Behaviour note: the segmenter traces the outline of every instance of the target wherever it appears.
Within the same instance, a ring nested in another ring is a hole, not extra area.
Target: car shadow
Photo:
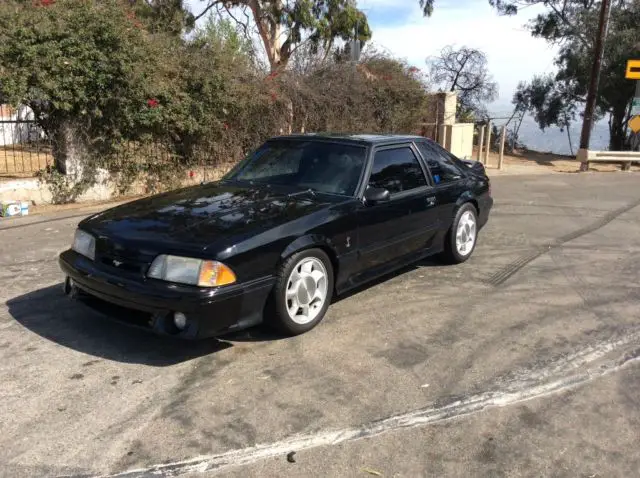
[[[232,341],[257,341],[278,339],[267,332],[238,332],[224,337],[190,341],[156,335],[150,332],[124,324],[78,301],[71,300],[63,294],[61,284],[33,291],[6,301],[10,315],[25,328],[46,339],[63,346],[86,354],[118,362],[142,364],[160,367],[169,366],[207,355],[213,354],[233,346]]]
[[[111,317],[109,313],[100,312],[80,301],[71,300],[62,293],[62,284],[57,284],[18,296],[7,301],[8,313],[23,327],[46,339],[65,347],[90,355],[119,362],[142,364],[160,367],[169,366],[221,351],[234,346],[234,342],[258,342],[283,340],[288,338],[264,325],[258,325],[245,330],[228,333],[217,338],[189,341],[176,338],[160,336],[148,331],[128,325]],[[347,299],[369,288],[383,283],[395,277],[419,268],[441,265],[436,259],[430,258],[391,272],[334,298],[334,303]],[[135,310],[127,312],[135,315]]]

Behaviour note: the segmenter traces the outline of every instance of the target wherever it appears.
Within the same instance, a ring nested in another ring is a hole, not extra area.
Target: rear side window
[[[440,149],[439,147],[422,142],[416,144],[424,157],[433,178],[434,184],[440,184],[455,181],[462,177],[462,173],[458,167],[449,156],[446,151]]]
[[[376,152],[369,181],[369,186],[377,188],[383,188],[388,190],[392,194],[415,189],[427,185],[426,179],[418,161],[412,150],[408,147],[387,149]]]

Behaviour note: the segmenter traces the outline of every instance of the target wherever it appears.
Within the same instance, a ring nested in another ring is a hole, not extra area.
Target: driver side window
[[[392,194],[415,189],[427,185],[426,179],[419,163],[411,148],[407,147],[388,149],[376,151],[369,181],[369,186],[371,187],[387,189]]]

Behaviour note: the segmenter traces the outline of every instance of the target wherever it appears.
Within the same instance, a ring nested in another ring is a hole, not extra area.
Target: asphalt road
[[[298,338],[280,339],[261,329],[194,344],[167,340],[117,324],[64,297],[56,257],[68,245],[79,217],[43,216],[1,221],[0,231],[0,475],[10,477],[73,475],[176,476],[486,476],[636,477],[640,468],[640,201],[639,175],[626,173],[496,177],[493,182],[495,208],[471,261],[455,268],[425,261],[336,302],[319,328]]]

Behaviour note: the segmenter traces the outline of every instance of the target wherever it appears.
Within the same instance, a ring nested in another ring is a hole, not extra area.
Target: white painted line
[[[588,347],[554,362],[543,369],[525,371],[502,383],[504,387],[488,392],[480,393],[445,405],[429,407],[351,428],[294,436],[277,442],[231,451],[216,455],[203,456],[177,462],[155,465],[147,468],[137,469],[111,475],[103,475],[103,478],[139,478],[153,476],[173,477],[189,473],[203,473],[234,466],[242,466],[273,457],[284,456],[289,452],[331,445],[374,436],[391,431],[420,426],[460,417],[494,407],[502,407],[541,397],[579,386],[597,378],[616,372],[623,367],[640,360],[640,347],[616,360],[582,372],[557,379],[552,378],[604,357],[608,353],[620,347],[640,341],[640,328],[619,339],[607,341]]]

